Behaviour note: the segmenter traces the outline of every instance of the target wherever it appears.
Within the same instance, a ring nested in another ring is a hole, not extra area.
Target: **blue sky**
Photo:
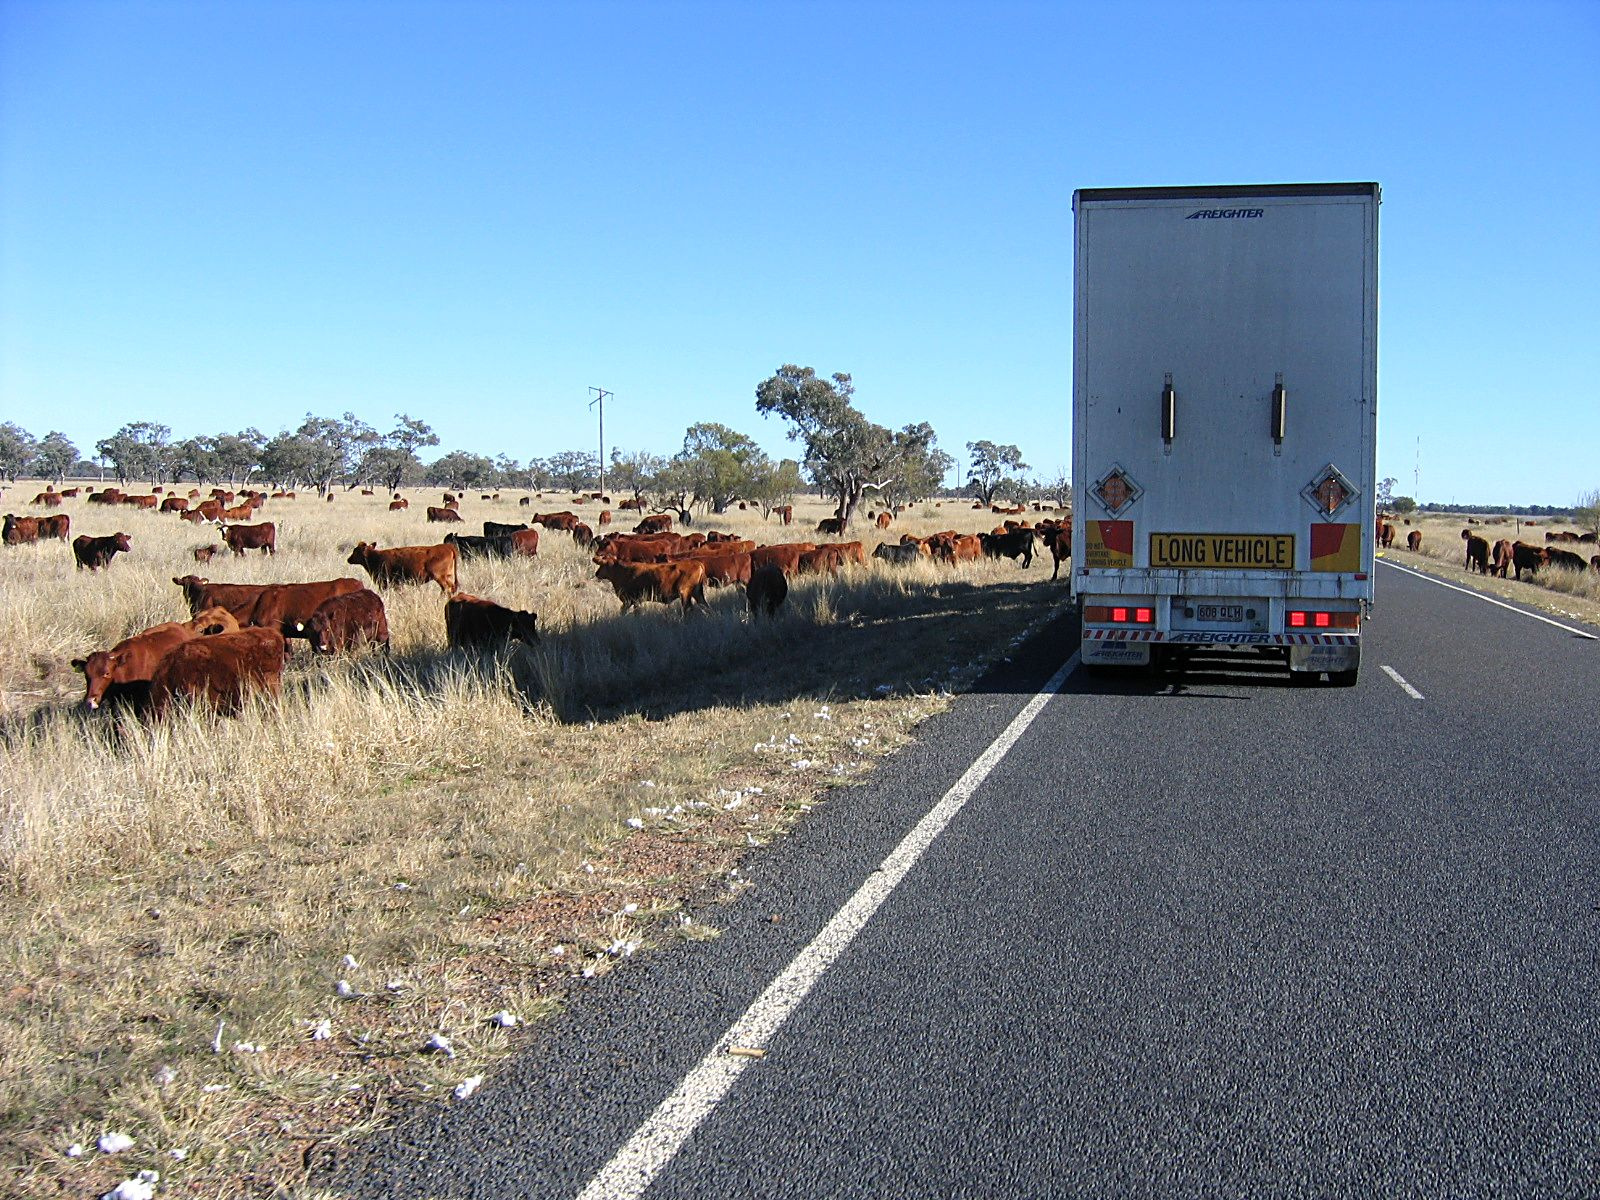
[[[162,420],[180,437],[255,426],[267,432],[348,409],[384,430],[401,411],[431,422],[447,447],[527,457],[596,446],[589,385],[608,387],[607,444],[672,453],[692,421],[719,420],[786,454],[785,426],[754,412],[755,385],[786,361],[854,374],[860,408],[891,427],[927,419],[958,460],[969,440],[1015,443],[1039,474],[1069,462],[1072,189],[1083,186],[1377,179],[1381,184],[1380,470],[1411,492],[1420,436],[1422,500],[1566,504],[1600,483],[1593,433],[1600,404],[1600,3],[850,3],[89,3],[0,0],[0,420],[67,432],[84,450],[128,420]]]

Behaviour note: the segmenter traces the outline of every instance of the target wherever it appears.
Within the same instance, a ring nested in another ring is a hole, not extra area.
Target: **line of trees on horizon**
[[[1071,488],[1064,468],[1049,478],[1032,478],[1017,446],[983,440],[968,443],[967,481],[960,489],[944,486],[955,464],[926,421],[892,430],[871,421],[855,406],[853,380],[845,373],[821,379],[812,368],[786,364],[756,387],[756,412],[778,416],[789,424],[788,437],[804,446],[801,457],[773,459],[749,436],[717,422],[691,424],[677,453],[612,450],[603,477],[596,453],[569,449],[522,462],[503,452],[492,456],[453,449],[425,463],[419,451],[441,444],[428,422],[402,413],[386,433],[348,411],[335,418],[308,413],[299,425],[270,436],[255,428],[175,439],[169,425],[153,421],[131,421],[95,443],[90,459],[60,430],[36,438],[14,422],[0,423],[0,478],[39,477],[57,485],[70,478],[165,486],[188,480],[203,486],[337,489],[436,486],[456,490],[586,491],[598,486],[665,509],[701,507],[715,514],[742,500],[769,512],[809,486],[833,503],[846,524],[866,500],[881,508],[964,494],[984,504],[1046,500],[1065,507]]]

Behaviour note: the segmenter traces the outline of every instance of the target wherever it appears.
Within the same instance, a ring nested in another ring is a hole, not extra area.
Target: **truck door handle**
[[[1287,396],[1282,374],[1278,372],[1272,394],[1271,423],[1271,434],[1276,445],[1281,446],[1285,437],[1286,425]]]
[[[1171,374],[1167,373],[1164,378],[1161,402],[1161,433],[1164,444],[1169,453],[1175,435],[1175,419],[1176,397]]]

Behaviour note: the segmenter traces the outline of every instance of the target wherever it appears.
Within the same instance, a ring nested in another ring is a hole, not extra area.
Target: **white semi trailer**
[[[1361,622],[1373,599],[1376,473],[1376,356],[1379,187],[1375,182],[1201,187],[1084,189],[1074,194],[1073,581],[1082,611],[1082,661],[1090,667],[1142,665],[1204,649],[1251,647],[1285,659],[1295,682],[1354,685],[1360,666]]]

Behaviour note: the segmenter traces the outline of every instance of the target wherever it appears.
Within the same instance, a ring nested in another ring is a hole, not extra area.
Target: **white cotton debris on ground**
[[[181,1162],[186,1160],[190,1152],[187,1147],[175,1147],[168,1151],[170,1157],[176,1161]]]
[[[346,953],[341,960],[341,966],[347,970],[356,970],[359,966],[358,962],[353,955]]]
[[[489,1018],[490,1023],[502,1028],[512,1028],[519,1024],[519,1018],[508,1010],[500,1010]]]
[[[124,1133],[112,1131],[108,1131],[100,1136],[97,1142],[97,1147],[103,1154],[118,1154],[130,1149],[134,1144],[134,1139]]]
[[[480,1075],[474,1075],[462,1080],[454,1089],[454,1095],[457,1100],[466,1100],[481,1086],[484,1077]]]
[[[644,821],[638,817],[630,817],[625,822],[627,826],[633,829],[642,829],[644,825]]]
[[[423,1048],[424,1052],[441,1054],[452,1059],[456,1056],[450,1041],[442,1035],[436,1033],[431,1035]]]
[[[84,1147],[79,1143],[74,1143],[65,1150],[65,1156],[69,1158],[79,1158],[83,1156],[85,1152]]]
[[[340,978],[335,985],[335,994],[342,998],[353,998],[356,994],[355,990],[348,980]]]
[[[152,1170],[139,1171],[136,1177],[125,1179],[110,1191],[102,1194],[101,1200],[153,1200],[156,1186],[160,1179],[159,1173]]]
[[[314,1041],[322,1041],[331,1039],[331,1022],[328,1018],[310,1023],[310,1039]]]
[[[154,1071],[152,1078],[158,1087],[166,1087],[175,1081],[177,1074],[175,1070],[171,1065],[163,1064]]]
[[[237,1053],[260,1053],[265,1050],[265,1045],[244,1041],[238,1041],[233,1044],[233,1051]]]

